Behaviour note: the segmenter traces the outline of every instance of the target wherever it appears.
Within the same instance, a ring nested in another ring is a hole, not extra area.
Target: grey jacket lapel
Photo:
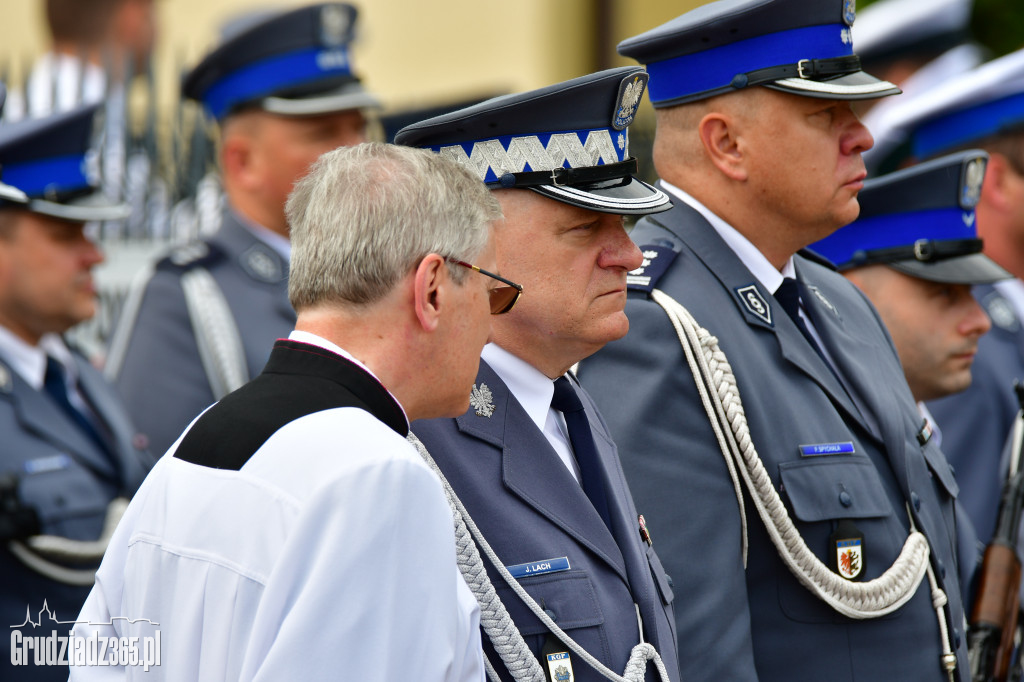
[[[479,417],[472,410],[456,419],[459,430],[502,449],[502,474],[505,487],[567,534],[591,550],[611,566],[628,582],[625,565],[615,540],[577,482],[568,471],[546,439],[502,381],[485,362],[481,361],[476,385],[485,384],[491,389],[494,412],[490,418]],[[607,446],[603,443],[598,446],[602,454]]]
[[[79,387],[93,407],[99,417],[107,427],[111,437],[113,452],[124,489],[133,491],[140,485],[153,461],[145,462],[139,458],[146,455],[138,451],[134,442],[136,432],[118,398],[99,373],[87,366],[87,360],[76,355],[75,360],[79,370]]]
[[[0,397],[11,401],[17,420],[24,425],[26,430],[51,443],[107,479],[116,481],[118,473],[114,464],[81,430],[79,426],[47,395],[32,388],[18,375],[11,370],[11,392],[0,395]]]
[[[871,435],[883,442],[901,442],[900,428],[897,422],[898,408],[894,403],[888,381],[874,381],[875,370],[888,364],[876,346],[857,337],[855,330],[848,329],[842,319],[842,313],[823,289],[807,281],[798,261],[797,273],[811,295],[805,297],[804,306],[829,354],[844,378],[848,394],[856,405],[862,423]]]
[[[608,496],[609,509],[612,523],[612,531],[624,562],[631,592],[646,624],[646,633],[657,650],[661,651],[665,644],[658,639],[657,617],[656,610],[662,607],[654,584],[650,564],[644,551],[644,546],[639,543],[639,520],[632,496],[626,485],[626,479],[619,460],[617,449],[595,404],[585,390],[579,391],[592,427],[595,443],[604,465],[602,473]]]

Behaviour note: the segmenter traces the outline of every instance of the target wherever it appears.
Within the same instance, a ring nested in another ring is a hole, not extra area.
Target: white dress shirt
[[[554,391],[554,381],[525,361],[493,343],[489,343],[483,348],[482,357],[501,379],[551,445],[563,463],[576,480],[580,482],[580,472],[571,448],[567,427],[563,415],[550,406]]]

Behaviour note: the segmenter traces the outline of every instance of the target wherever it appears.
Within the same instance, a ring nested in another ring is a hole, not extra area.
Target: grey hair
[[[296,185],[285,206],[292,242],[288,297],[296,310],[320,304],[365,305],[380,300],[429,253],[472,262],[487,246],[492,222],[502,219],[501,206],[479,179],[458,163],[429,151],[371,141],[352,147],[343,147],[324,154]],[[454,281],[461,284],[469,273],[468,269],[448,264]]]

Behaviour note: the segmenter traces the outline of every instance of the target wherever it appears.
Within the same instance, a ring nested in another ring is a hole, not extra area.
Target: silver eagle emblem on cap
[[[324,45],[334,47],[338,46],[343,44],[346,32],[348,28],[348,19],[344,10],[341,6],[334,4],[328,4],[323,7],[321,11],[320,23],[321,27],[321,38]]]
[[[963,182],[961,189],[960,202],[961,207],[968,210],[975,208],[980,199],[985,172],[986,164],[985,159],[978,157],[969,160],[965,162],[964,170],[962,174]]]
[[[848,26],[852,26],[854,24],[856,16],[856,0],[844,0],[843,9],[843,20]]]
[[[620,88],[617,105],[612,124],[616,130],[623,130],[632,123],[648,80],[647,72],[640,72],[623,79]]]
[[[477,416],[489,418],[494,414],[495,407],[492,401],[492,393],[488,386],[483,383],[473,385],[470,396],[470,404],[474,409]]]

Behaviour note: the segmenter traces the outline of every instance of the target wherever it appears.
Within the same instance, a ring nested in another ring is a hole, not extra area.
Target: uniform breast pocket
[[[75,463],[65,468],[26,474],[20,481],[19,491],[22,501],[35,509],[39,517],[43,534],[53,534],[77,540],[94,540],[101,534],[108,502],[115,495],[111,487],[99,481],[87,471]]]
[[[864,536],[864,581],[876,577],[887,568],[899,553],[906,536],[900,537],[899,523],[895,517],[883,483],[870,459],[860,456],[832,456],[780,463],[780,475],[785,498],[788,502],[798,530],[809,549],[828,566],[831,552],[837,551],[831,546],[829,535],[834,531],[839,520],[851,519]],[[778,577],[779,603],[783,611],[790,619],[807,623],[841,622],[845,619],[819,599],[780,564]],[[754,598],[769,598],[762,595]]]
[[[523,578],[519,580],[520,584],[560,627],[588,650],[597,653],[608,649],[606,638],[602,628],[604,617],[590,578],[582,571],[571,570],[560,573]],[[539,652],[548,629],[501,578],[493,580],[497,593],[509,614],[533,651]]]

